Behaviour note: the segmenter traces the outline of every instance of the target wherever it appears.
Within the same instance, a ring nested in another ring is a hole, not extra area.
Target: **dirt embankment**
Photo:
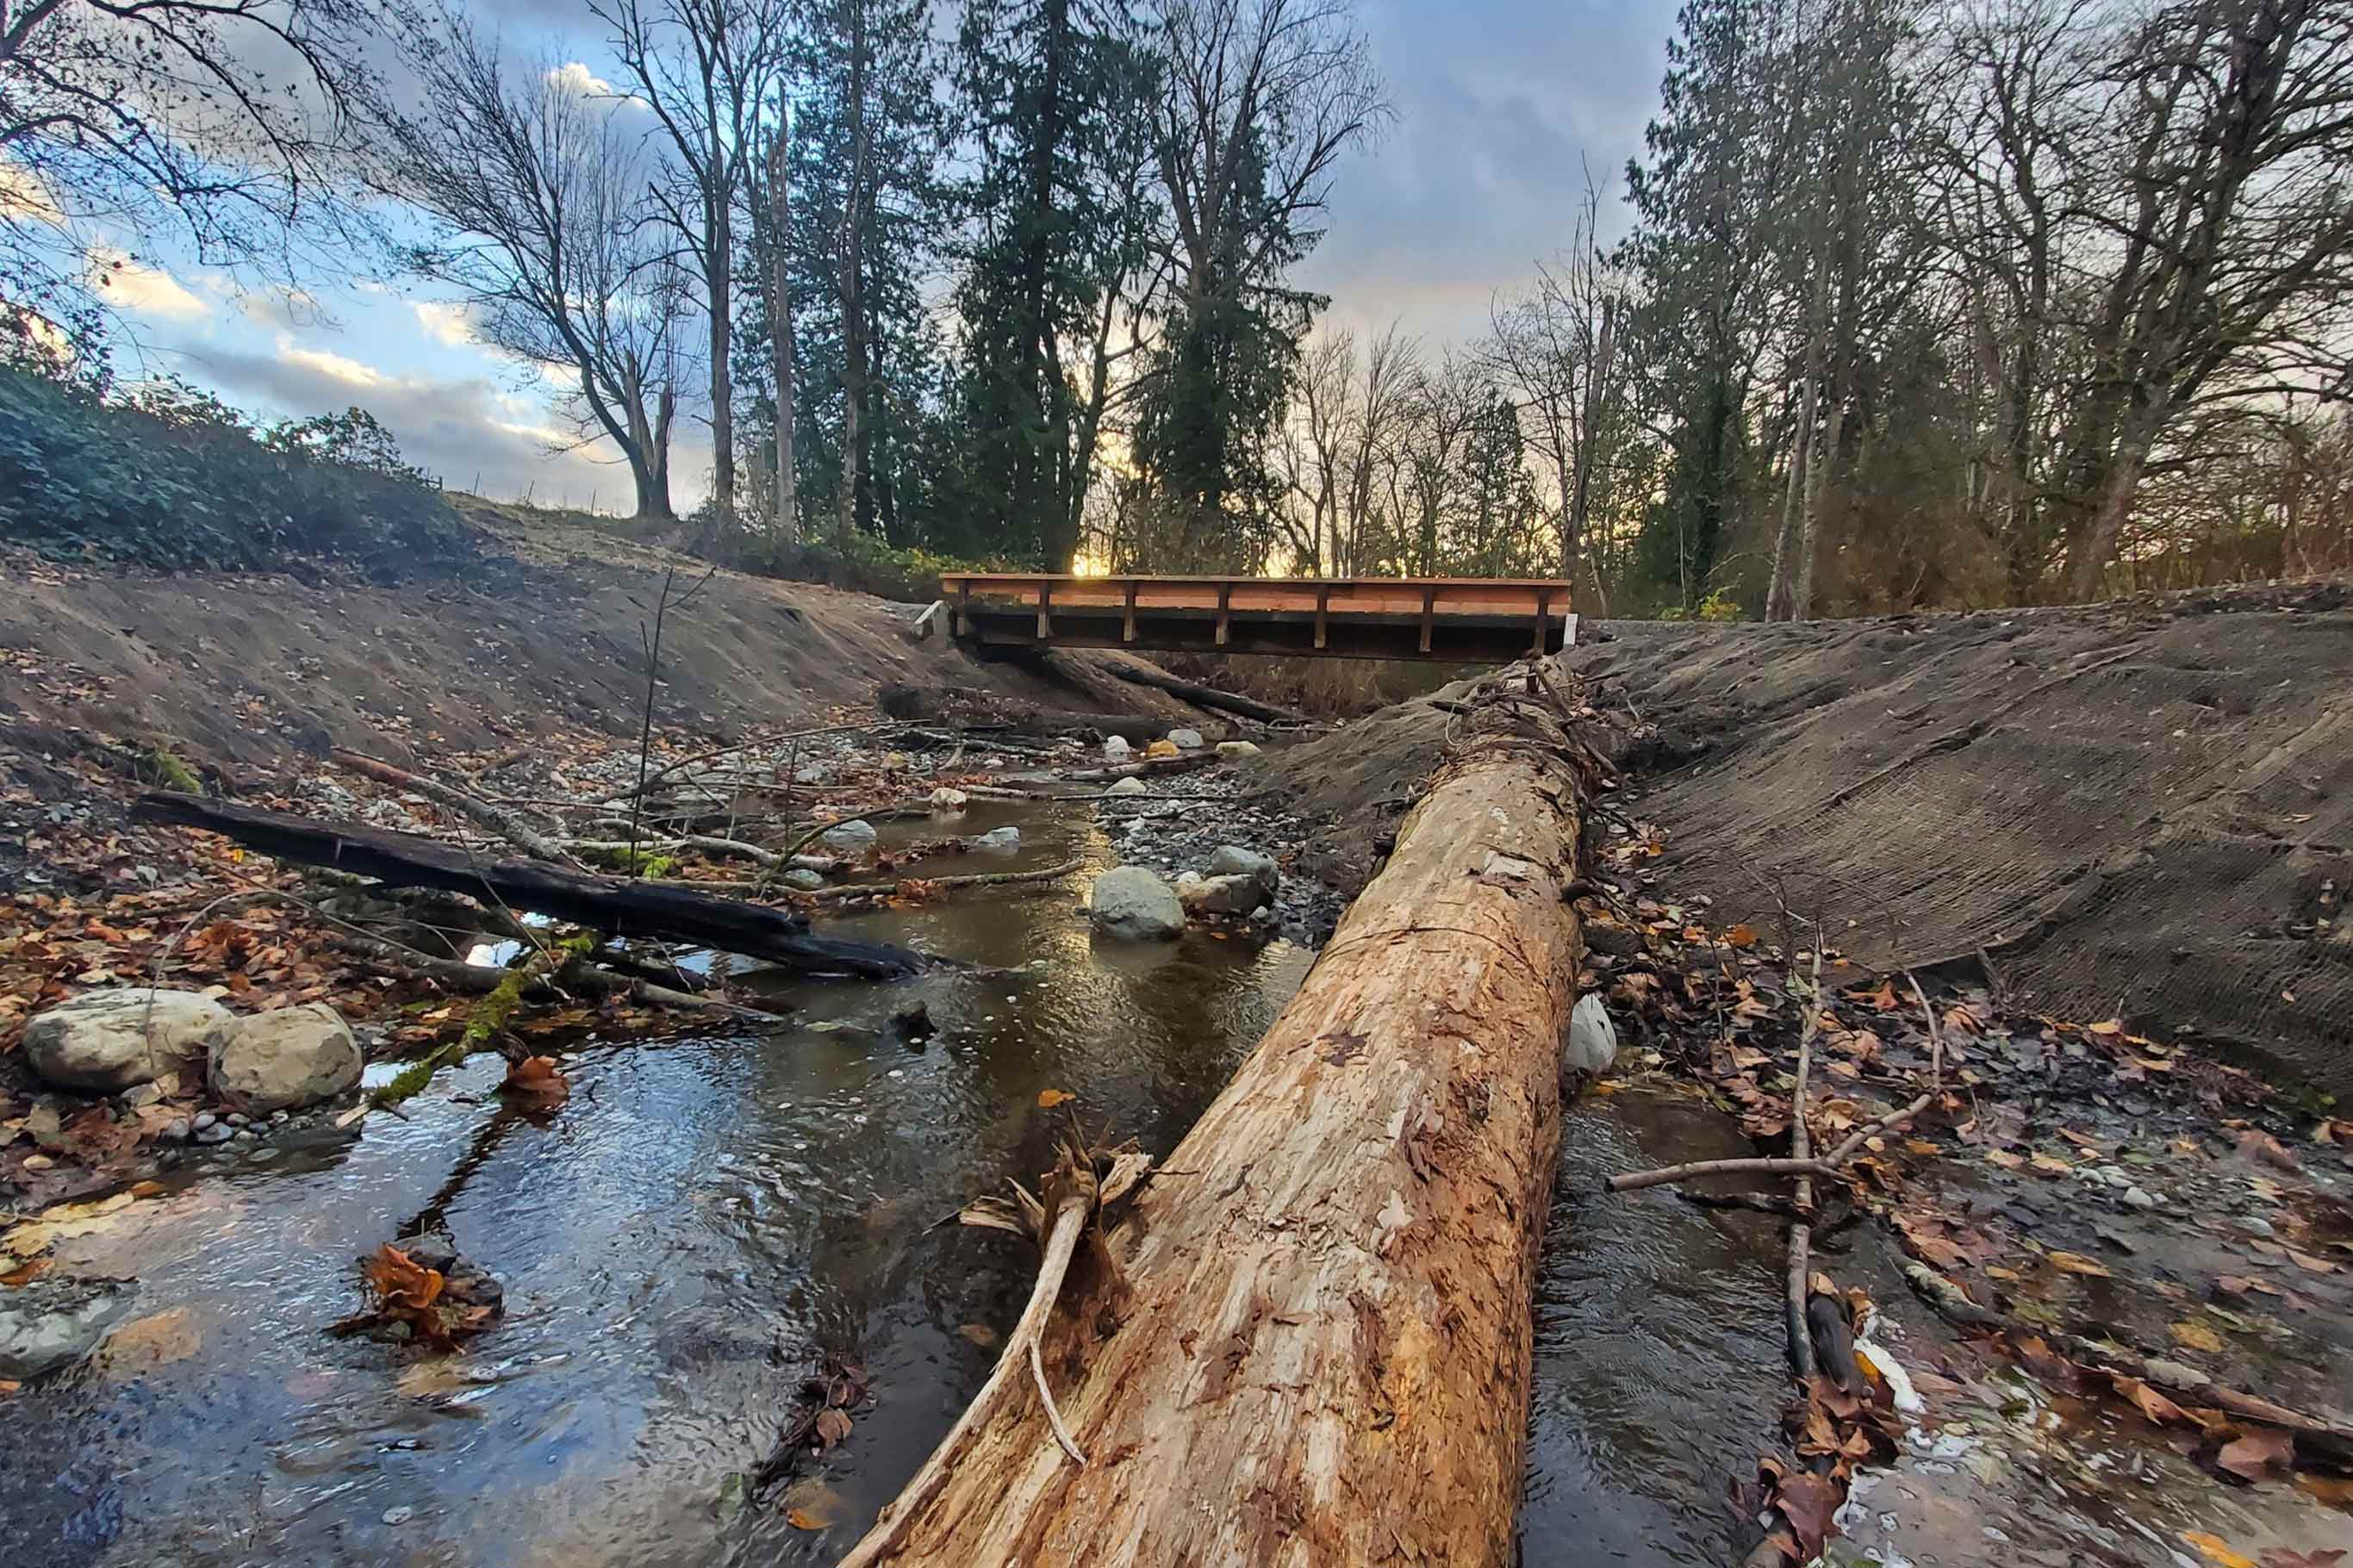
[[[2242,1044],[2339,1095],[2353,1094],[2353,923],[2343,904],[2353,878],[2353,589],[2322,584],[2142,599],[2088,608],[2006,611],[1766,626],[1611,623],[1567,661],[1661,730],[1641,763],[1640,815],[1667,830],[1662,882],[1715,900],[1721,920],[1767,918],[1779,903],[1828,919],[1853,956],[1879,967],[1981,962],[2018,1004],[2075,1018],[2123,1017],[2147,1029]],[[1362,880],[1391,821],[1443,749],[1451,715],[1447,691],[1390,709],[1271,762],[1267,779],[1286,803],[1324,824],[1311,841],[1310,863],[1341,883]]]
[[[504,521],[485,538],[486,561],[461,579],[429,575],[389,586],[277,576],[66,570],[22,558],[0,561],[0,752],[35,761],[70,730],[173,751],[192,763],[249,770],[342,743],[406,761],[533,742],[575,729],[633,736],[641,719],[646,664],[641,635],[674,568],[674,601],[704,577],[704,563],[586,530]],[[908,641],[912,609],[860,594],[720,572],[665,617],[656,724],[666,738],[734,738],[763,726],[821,721],[829,707],[871,704],[881,685],[899,682],[958,699],[1066,711],[1145,714],[1198,722],[1198,710],[1109,675],[1120,654],[1057,654],[1042,667],[979,663],[941,640]]]

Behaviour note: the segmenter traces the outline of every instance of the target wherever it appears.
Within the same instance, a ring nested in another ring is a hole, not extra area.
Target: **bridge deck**
[[[1282,579],[1239,577],[1091,576],[1004,574],[946,574],[940,578],[958,640],[983,647],[1068,647],[1495,662],[1563,647],[1572,586],[1563,580],[1406,578]]]

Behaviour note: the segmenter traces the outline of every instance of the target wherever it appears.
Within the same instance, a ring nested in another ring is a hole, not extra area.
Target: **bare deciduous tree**
[[[430,218],[442,233],[411,257],[419,273],[459,289],[476,309],[479,336],[557,384],[562,402],[576,411],[583,438],[609,438],[630,469],[639,517],[671,517],[668,463],[679,383],[685,368],[680,341],[688,300],[664,237],[642,205],[654,174],[644,137],[616,117],[643,110],[585,94],[555,69],[512,69],[495,42],[447,11],[438,28],[414,40],[413,61],[428,110],[394,119],[381,183]]]

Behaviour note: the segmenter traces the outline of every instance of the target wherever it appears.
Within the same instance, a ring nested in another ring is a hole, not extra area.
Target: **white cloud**
[[[371,366],[347,357],[324,351],[302,348],[281,333],[277,342],[278,357],[281,362],[347,386],[363,389],[376,389],[393,385],[393,380]]]
[[[248,320],[259,325],[280,331],[306,329],[328,319],[325,309],[318,298],[303,289],[269,286],[237,294],[237,310]],[[199,286],[216,292],[211,276],[202,276],[197,279]]]
[[[549,85],[586,97],[609,98],[617,95],[610,82],[595,75],[584,62],[573,61],[547,70],[545,79]]]
[[[435,341],[451,347],[466,347],[474,343],[472,307],[464,304],[435,301],[414,301],[412,309],[419,323]]]
[[[572,443],[543,396],[502,385],[492,375],[396,374],[280,332],[271,352],[253,353],[208,342],[185,349],[190,370],[237,402],[261,402],[266,414],[306,416],[357,405],[372,412],[392,431],[405,456],[455,489],[476,488],[501,500],[530,494],[539,501],[625,510],[631,500],[628,473],[607,441],[552,455],[549,448]],[[684,435],[673,447],[674,503],[683,510],[700,500],[711,464],[708,446]]]
[[[119,250],[93,246],[86,254],[87,275],[92,288],[113,306],[134,314],[172,321],[191,321],[205,320],[213,315],[213,306],[186,288],[168,271],[142,264]]]

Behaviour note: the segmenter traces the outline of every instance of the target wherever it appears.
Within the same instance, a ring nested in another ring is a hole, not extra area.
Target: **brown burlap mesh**
[[[2353,1089],[2353,596],[2341,585],[2314,585],[2079,608],[1761,627],[1613,623],[1615,639],[1571,657],[1672,732],[1709,743],[1694,763],[1652,779],[1643,810],[1670,831],[1662,884],[1715,897],[1721,916],[1770,922],[1780,893],[1799,914],[1825,916],[1846,951],[1877,966],[1916,964],[1985,952],[2016,1000],[2063,1018],[2118,1016],[2159,1037],[2189,1031],[2256,1048],[2337,1094]]]

